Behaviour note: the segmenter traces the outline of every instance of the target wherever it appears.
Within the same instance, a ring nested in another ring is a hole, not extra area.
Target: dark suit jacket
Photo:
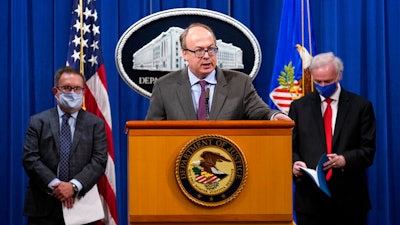
[[[235,120],[248,119],[252,120],[259,119],[270,119],[273,114],[278,111],[270,109],[268,105],[261,99],[254,88],[250,77],[246,74],[230,70],[223,70],[216,67],[216,75],[217,83],[214,90],[214,96],[212,100],[212,106],[209,115],[209,120]],[[156,81],[153,88],[150,104],[146,118],[148,120],[198,120],[193,103],[190,83],[188,75],[188,68],[185,69],[167,74]]]
[[[347,91],[342,88],[340,95],[332,147],[332,152],[344,156],[346,160],[346,165],[344,169],[333,169],[333,173],[332,178],[327,182],[333,198],[329,198],[319,190],[315,184],[306,176],[302,176],[296,183],[294,209],[304,213],[317,213],[321,210],[335,210],[342,213],[367,212],[370,208],[370,201],[367,186],[366,168],[370,166],[373,162],[375,151],[375,136],[376,128],[374,112],[372,105],[368,100]],[[295,126],[293,132],[293,162],[298,161],[304,161],[309,168],[315,168],[321,155],[326,154],[326,148],[320,96],[317,92],[313,92],[296,101],[291,104],[289,115],[295,122]]]
[[[29,182],[27,187],[24,211],[24,215],[29,216],[46,216],[51,212],[53,208],[61,206],[60,201],[49,194],[48,184],[57,177],[57,171],[59,160],[59,148],[60,128],[58,112],[56,107],[40,113],[31,117],[25,139],[23,157],[23,166],[29,177]],[[76,179],[84,186],[79,195],[83,195],[95,185],[104,172],[106,167],[107,157],[107,145],[104,122],[96,116],[81,109],[78,114],[76,124],[70,156],[70,179]]]

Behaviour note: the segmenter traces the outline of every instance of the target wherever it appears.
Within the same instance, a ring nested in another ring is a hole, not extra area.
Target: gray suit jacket
[[[216,75],[217,83],[214,90],[214,96],[212,100],[212,106],[209,113],[209,120],[246,120],[270,119],[273,114],[280,111],[273,110],[260,98],[255,89],[249,76],[243,73],[231,70],[223,70],[216,67]],[[198,120],[193,103],[190,83],[188,75],[188,68],[183,69],[183,70],[172,72],[158,79],[155,83],[153,89],[149,108],[147,113],[146,120]]]
[[[27,187],[24,211],[24,215],[29,216],[46,216],[56,207],[60,207],[60,201],[51,195],[48,185],[51,181],[57,177],[57,171],[59,160],[59,147],[60,129],[58,113],[56,107],[54,107],[31,117],[26,134],[23,152],[23,166],[29,177],[29,182]],[[104,122],[96,116],[83,110],[80,110],[77,117],[75,130],[70,157],[70,175],[69,179],[76,179],[84,186],[79,195],[83,195],[95,185],[104,172],[106,167],[107,159],[107,145]]]

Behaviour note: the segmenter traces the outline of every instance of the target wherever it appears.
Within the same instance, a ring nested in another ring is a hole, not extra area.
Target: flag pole
[[[304,46],[304,35],[305,37],[304,30],[304,0],[301,0],[301,41],[302,39],[301,44],[303,48]],[[305,88],[305,82],[304,69],[304,65],[305,63],[303,59],[302,62],[302,69],[301,67],[302,75],[302,85],[301,85],[303,89],[302,92],[302,96],[304,96],[306,91]]]
[[[311,20],[310,5],[309,0],[307,0],[307,15],[308,31],[309,47],[309,51],[311,56],[313,56],[313,50],[312,45],[313,45],[312,41],[311,32]],[[313,80],[312,76],[310,76],[310,80],[311,92],[314,91]]]
[[[308,14],[307,15],[307,33],[309,47],[308,45],[309,54],[312,56],[313,54],[312,47],[311,26],[311,25],[309,0],[301,0],[301,25],[302,29],[301,31],[302,47],[305,47],[305,17],[305,13]],[[313,91],[314,87],[313,86],[313,81],[310,73],[308,68],[304,68],[305,66],[305,62],[306,61],[302,60],[302,79],[301,79],[303,91],[302,92],[302,96],[303,96],[308,93]],[[306,8],[306,13],[305,11],[304,13],[305,6]]]
[[[80,72],[84,77],[85,75],[84,67],[84,63],[83,44],[83,0],[79,0],[79,16],[80,24],[79,22],[80,30]],[[82,107],[85,111],[86,110],[85,101],[85,96],[83,96]]]
[[[80,26],[80,73],[84,75],[84,66],[83,49],[83,13],[83,0],[79,0],[79,4]]]

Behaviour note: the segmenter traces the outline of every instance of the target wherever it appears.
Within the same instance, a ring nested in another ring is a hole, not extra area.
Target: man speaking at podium
[[[147,113],[146,120],[255,120],[283,120],[292,121],[289,117],[279,111],[271,109],[261,98],[256,91],[249,76],[241,72],[230,70],[224,70],[217,67],[217,59],[218,47],[216,44],[216,38],[211,28],[204,24],[198,23],[194,23],[184,30],[180,37],[181,48],[184,59],[188,62],[188,66],[181,70],[170,73],[155,81],[150,102],[150,106]]]

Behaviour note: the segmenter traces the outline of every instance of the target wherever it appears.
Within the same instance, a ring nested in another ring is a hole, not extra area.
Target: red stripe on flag
[[[282,103],[278,104],[280,107],[290,107],[290,104],[285,104]]]
[[[218,176],[213,175],[209,177],[208,178],[202,175],[197,175],[196,177],[196,181],[202,183],[206,184],[209,183],[213,183],[213,182],[221,180],[217,177]]]
[[[85,88],[85,106],[86,110],[100,117],[105,123],[105,130],[107,138],[108,154],[108,159],[106,171],[98,182],[98,189],[103,201],[103,205],[105,207],[105,218],[100,222],[109,225],[114,225],[118,224],[118,218],[116,200],[116,188],[114,162],[115,161],[112,133],[111,113],[109,101],[106,74],[104,66],[100,41],[100,25],[97,14],[96,5],[96,1],[82,0],[84,1],[72,0],[72,13],[68,51],[67,64],[82,72],[85,76],[87,80]],[[80,15],[83,15],[82,24],[78,24],[81,20]],[[80,31],[85,28],[84,32]],[[81,50],[85,51],[80,54]],[[80,45],[84,42],[84,46]]]
[[[103,175],[98,182],[98,189],[100,194],[103,198],[106,203],[107,203],[110,213],[116,224],[118,224],[118,218],[116,202],[116,196],[112,190],[112,188],[109,183],[107,178],[106,175],[103,174]]]
[[[209,177],[205,183],[212,183],[216,181],[219,181],[219,178],[213,175],[214,176]]]
[[[115,223],[118,224],[118,216],[117,212],[116,199],[115,190],[111,186],[107,177],[104,173],[101,178],[98,182],[98,186],[100,195],[102,196]],[[91,91],[87,91],[85,94],[85,102],[86,110],[93,113],[105,121],[105,126],[107,139],[108,149],[108,153],[110,157],[113,161],[115,160],[113,143],[112,132],[111,128],[105,119],[103,114],[98,106],[94,96],[93,96]],[[106,216],[106,220],[111,219]],[[114,177],[112,179],[116,180]],[[108,222],[104,224],[109,224]],[[102,73],[97,73],[100,74]]]
[[[280,88],[276,88],[275,90],[274,88],[274,92],[288,93],[289,93],[289,90],[287,89]]]
[[[114,162],[115,158],[114,155],[115,155],[114,151],[113,142],[112,132],[111,127],[107,122],[102,112],[98,106],[94,96],[93,96],[91,91],[87,91],[86,93],[85,91],[85,106],[87,111],[91,112],[101,118],[105,123],[106,132],[108,145],[108,152],[110,156],[113,160]],[[99,77],[100,79],[101,77],[101,73],[98,73]],[[86,85],[85,89],[89,89],[90,88]],[[105,66],[101,66],[102,69]],[[104,82],[102,86],[105,86]]]
[[[291,101],[292,99],[292,97],[288,97],[282,96],[273,95],[274,99],[279,100],[287,100]]]
[[[97,71],[99,77],[101,81],[102,82],[104,87],[107,91],[108,93],[108,88],[106,79],[105,70],[104,64],[103,64],[101,65],[100,65]]]

